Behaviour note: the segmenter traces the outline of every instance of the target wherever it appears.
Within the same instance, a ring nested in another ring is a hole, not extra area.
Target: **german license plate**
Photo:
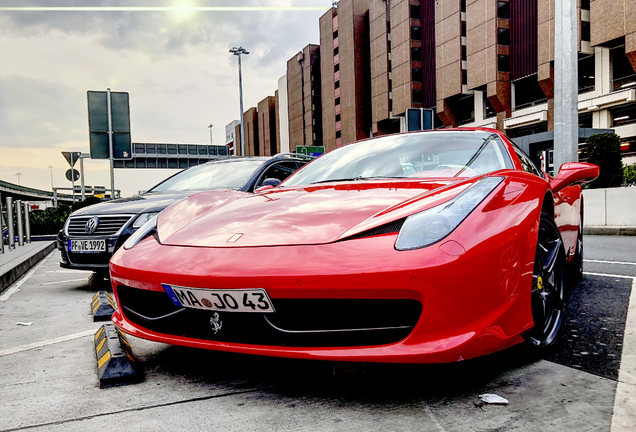
[[[172,301],[177,306],[199,309],[228,312],[239,312],[270,313],[275,312],[273,305],[265,289],[260,288],[244,289],[209,289],[191,288],[166,284],[162,284],[162,286]]]
[[[78,252],[83,253],[88,252],[92,252],[96,253],[101,252],[106,252],[106,243],[105,239],[90,240],[68,239],[68,252]]]

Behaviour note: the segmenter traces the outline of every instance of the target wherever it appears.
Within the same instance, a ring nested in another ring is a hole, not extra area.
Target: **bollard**
[[[9,243],[9,249],[15,249],[15,234],[13,214],[13,197],[6,197],[7,212],[7,216]]]
[[[30,206],[28,202],[25,202],[24,205],[25,223],[26,239],[26,243],[31,243],[31,237],[30,216]]]
[[[23,236],[24,232],[23,226],[22,205],[22,201],[18,200],[16,202],[16,215],[17,215],[16,219],[17,223],[18,239],[18,243],[19,247],[24,245],[24,240]]]
[[[0,253],[4,253],[4,222],[2,206],[2,201],[0,196]]]

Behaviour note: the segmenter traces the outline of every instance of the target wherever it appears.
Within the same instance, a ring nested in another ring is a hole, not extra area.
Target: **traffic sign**
[[[314,156],[316,157],[321,155],[325,153],[325,147],[323,146],[297,146],[296,149],[296,153],[310,156]]]
[[[78,180],[80,177],[80,172],[75,169],[68,169],[65,174],[65,175],[68,180],[73,182]]]
[[[81,154],[81,152],[61,152],[64,157],[72,168],[73,168],[76,163],[80,158]]]
[[[90,153],[92,159],[109,159],[110,155],[108,135],[109,131],[108,110],[108,92],[98,91],[87,91],[89,121]],[[112,127],[113,159],[132,159],[132,147],[130,129],[129,93],[124,92],[110,92],[111,98],[110,105],[111,123]]]

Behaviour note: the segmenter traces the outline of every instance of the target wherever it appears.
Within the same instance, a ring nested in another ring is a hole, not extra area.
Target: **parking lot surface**
[[[636,387],[636,353],[633,346],[634,332],[630,301],[636,273],[636,237],[587,237],[585,244],[585,278],[571,294],[564,336],[556,350],[544,359],[530,358],[524,349],[517,347],[480,359],[447,365],[391,365],[338,363],[291,360],[229,354],[159,344],[129,337],[134,352],[144,368],[144,381],[138,384],[101,389],[97,385],[95,350],[92,336],[100,324],[92,322],[89,306],[96,287],[87,286],[90,273],[60,269],[56,250],[0,297],[0,431],[171,430],[241,430],[452,431],[633,431],[636,406],[630,397]],[[509,405],[485,405],[477,396],[491,392],[509,399]]]

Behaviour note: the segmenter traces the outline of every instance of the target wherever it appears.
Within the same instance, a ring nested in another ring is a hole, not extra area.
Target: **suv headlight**
[[[480,180],[451,200],[435,207],[407,217],[401,229],[395,244],[395,250],[411,250],[425,247],[440,241],[451,233],[504,179],[500,177],[487,177]]]
[[[158,215],[160,213],[158,212],[151,212],[147,213],[143,213],[136,218],[132,225],[132,228],[135,229],[139,228],[143,225],[154,216]]]
[[[127,239],[123,245],[124,249],[128,250],[132,248],[142,240],[156,230],[157,222],[157,215],[155,214],[134,233]]]

